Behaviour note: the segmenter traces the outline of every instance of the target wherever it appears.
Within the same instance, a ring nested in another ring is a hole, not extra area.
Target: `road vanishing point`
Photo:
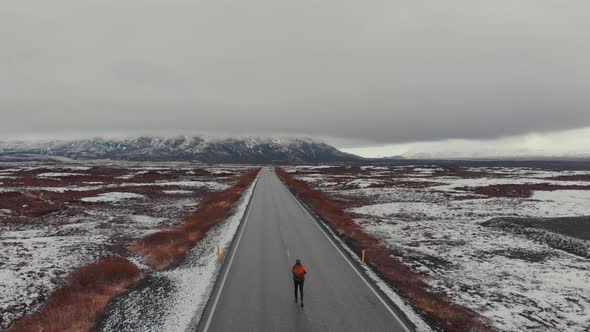
[[[397,314],[390,302],[385,300],[375,288],[352,264],[359,264],[347,257],[285,187],[273,171],[265,168],[261,172],[245,218],[237,232],[226,263],[219,276],[200,321],[197,331],[411,331]],[[296,259],[300,259],[308,271],[304,289],[304,309],[295,302],[291,269]]]

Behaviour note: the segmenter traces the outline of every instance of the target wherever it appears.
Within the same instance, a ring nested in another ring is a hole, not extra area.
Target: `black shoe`
[[[304,305],[303,302],[301,302],[301,306],[303,309]]]

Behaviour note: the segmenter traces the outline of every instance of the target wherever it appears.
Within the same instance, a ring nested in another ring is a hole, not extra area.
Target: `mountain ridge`
[[[206,163],[219,163],[238,164],[242,163],[257,164],[280,163],[288,164],[353,162],[363,160],[361,157],[340,151],[334,147],[316,139],[306,138],[234,137],[218,138],[202,136],[178,136],[170,137],[148,136],[126,138],[108,138],[98,137],[85,139],[38,141],[8,141],[0,142],[0,157],[31,155],[50,157],[64,157],[83,160],[96,159],[105,159],[135,161],[190,161]]]

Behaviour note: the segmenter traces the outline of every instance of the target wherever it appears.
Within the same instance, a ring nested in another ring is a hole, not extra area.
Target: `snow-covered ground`
[[[77,166],[43,164],[29,165],[0,165],[0,172],[10,178],[0,182],[0,318],[0,330],[7,328],[15,318],[37,309],[73,269],[107,255],[121,255],[137,261],[127,249],[128,244],[132,241],[159,230],[179,223],[197,207],[200,200],[209,193],[220,191],[232,185],[249,168],[204,166],[187,164],[163,166],[146,163],[131,165],[111,165],[93,164],[89,166]],[[134,175],[124,179],[117,179],[126,175]],[[213,174],[222,170],[223,174]]]
[[[321,169],[301,167],[289,168],[290,172],[328,194],[353,206],[348,211],[363,229],[382,241],[393,253],[414,270],[423,274],[432,289],[445,293],[452,301],[475,310],[488,319],[497,328],[504,331],[587,331],[590,324],[590,260],[552,248],[545,244],[495,228],[483,227],[478,223],[497,217],[550,217],[590,215],[590,181],[556,178],[566,176],[588,176],[590,171],[557,171],[526,168],[472,168],[449,171],[435,166],[410,166],[406,167],[363,167],[360,171],[325,168]],[[513,191],[531,186],[535,189],[529,197],[513,197]],[[476,193],[475,189],[498,185],[505,185],[491,194]],[[569,189],[555,190],[551,186]]]

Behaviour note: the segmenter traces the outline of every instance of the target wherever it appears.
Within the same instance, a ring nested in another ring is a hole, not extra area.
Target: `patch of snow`
[[[31,190],[45,191],[63,193],[67,191],[90,191],[104,189],[109,189],[125,187],[146,187],[153,186],[162,187],[175,186],[191,188],[205,188],[214,191],[222,191],[229,188],[230,186],[222,183],[211,181],[160,181],[162,182],[144,183],[132,183],[110,184],[79,186],[55,187],[38,187],[34,186],[24,187],[0,188],[0,192],[26,191]],[[86,184],[92,184],[91,182]]]
[[[218,168],[220,169],[215,169],[209,170],[208,169],[209,173],[217,175],[220,174],[232,173],[234,172],[230,169]],[[192,172],[193,174],[195,173],[193,172]]]
[[[414,173],[424,174],[426,175],[430,175],[438,171],[444,171],[444,169],[440,168],[434,168],[436,167],[431,168],[417,167],[415,168],[414,169]]]
[[[84,171],[92,169],[90,168],[92,167],[84,166],[67,166],[63,167],[60,167],[66,170],[80,171]]]
[[[101,202],[117,202],[122,200],[142,198],[146,196],[134,193],[120,192],[111,192],[109,193],[104,193],[94,197],[86,197],[81,199],[81,201],[86,202],[90,202],[94,203]]]
[[[19,172],[25,169],[21,168],[10,168],[8,169],[3,169],[2,172],[11,172],[9,173]]]
[[[23,280],[21,280],[16,272],[8,269],[0,269],[0,299],[10,299],[15,297],[18,293],[19,287],[22,287]]]
[[[5,240],[19,240],[24,239],[24,240],[32,238],[40,238],[43,236],[41,235],[45,233],[45,230],[39,229],[28,229],[24,230],[18,230],[10,231],[12,230],[4,231],[1,236],[0,239]]]
[[[131,215],[130,218],[132,222],[146,224],[152,224],[156,225],[160,223],[167,218],[158,218],[150,216],[144,215]]]
[[[307,176],[301,177],[299,179],[304,181],[313,183],[323,187],[333,186],[337,184],[337,182],[326,181],[324,177],[316,175],[311,175]]]
[[[295,166],[294,169],[305,170],[311,170],[322,169],[326,169],[335,167],[336,166],[326,165],[320,165],[316,166]]]
[[[145,171],[141,171],[125,175],[116,177],[116,179],[131,179],[137,176],[138,175],[146,174],[149,172],[144,170]]]
[[[358,188],[367,188],[371,186],[372,185],[377,185],[383,183],[383,181],[374,179],[368,179],[362,178],[364,179],[357,179],[347,182],[347,185],[354,186]]]
[[[191,194],[194,192],[187,190],[165,190],[164,193],[169,194]]]
[[[378,166],[361,166],[360,169],[363,170],[368,170],[381,171],[385,171],[389,169],[388,167]]]
[[[215,191],[222,191],[227,189],[231,186],[222,183],[210,181],[166,181],[162,182],[157,182],[152,185],[161,186],[178,186],[182,187],[201,188],[206,188]]]
[[[513,176],[518,177],[541,178],[549,178],[559,176],[584,175],[590,175],[590,171],[576,170],[562,170],[558,171],[546,170],[531,168],[524,167],[520,168],[516,167],[484,167],[478,168],[476,167],[466,168],[467,171],[472,172],[486,172],[501,175]]]
[[[74,176],[85,176],[86,174],[77,173],[53,172],[49,172],[47,173],[42,173],[37,175],[37,177],[42,178],[65,177]]]
[[[14,212],[12,210],[8,209],[0,209],[0,215],[10,215]]]
[[[112,184],[107,185],[83,186],[79,186],[57,187],[32,187],[10,188],[14,191],[35,190],[54,192],[63,193],[67,191],[90,191],[111,188],[116,188],[120,185]]]
[[[357,214],[363,214],[375,216],[384,217],[400,214],[411,214],[415,216],[424,218],[425,217],[430,219],[440,217],[442,213],[449,213],[447,208],[435,203],[419,202],[394,202],[392,203],[384,203],[364,206],[351,209],[350,211]]]
[[[143,258],[143,256],[136,256],[132,257],[128,257],[127,259],[139,268],[143,270],[149,270],[150,268],[150,266],[146,264],[146,263]]]
[[[446,177],[435,177],[432,181],[445,183],[443,184],[434,186],[433,188],[440,191],[457,192],[457,188],[468,187],[482,187],[494,185],[508,185],[531,184],[570,185],[575,185],[584,186],[588,185],[588,182],[578,181],[563,181],[543,179],[538,178],[520,177],[496,178],[490,178],[486,177],[480,178],[468,178]]]
[[[586,204],[590,203],[590,190],[557,190],[555,191],[535,191],[531,199],[535,200],[544,201],[549,201],[556,202],[561,204],[572,203],[582,204]],[[590,212],[587,209],[586,212]]]
[[[525,206],[527,216],[544,217],[555,217],[578,216],[590,215],[590,191],[582,190],[557,190],[555,191],[535,191],[529,202]]]

